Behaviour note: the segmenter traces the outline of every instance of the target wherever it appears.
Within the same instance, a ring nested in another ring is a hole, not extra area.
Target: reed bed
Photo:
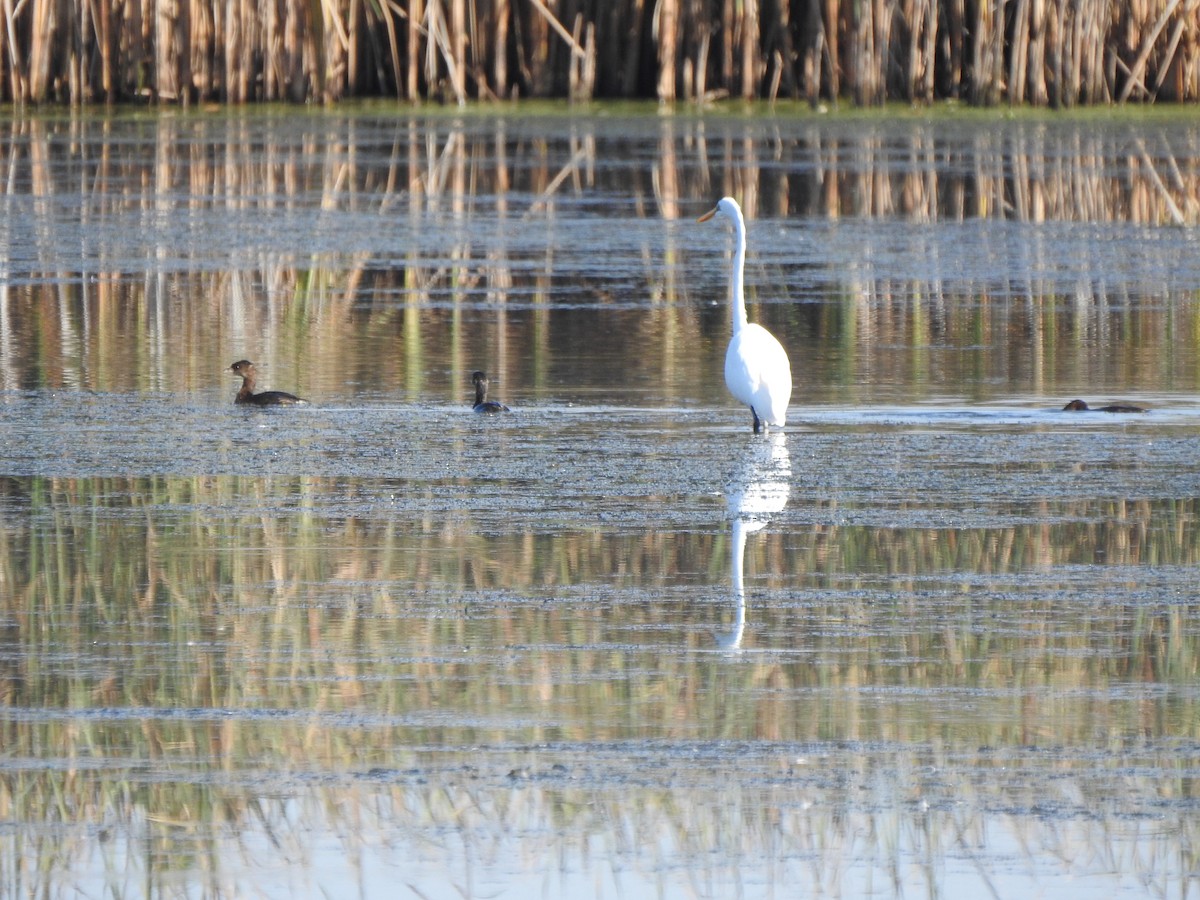
[[[846,100],[860,105],[957,99],[978,105],[1009,103],[1049,106],[1200,99],[1200,0],[793,0],[771,4],[741,0],[437,0],[245,0],[147,3],[130,0],[5,0],[0,42],[0,98],[20,102],[329,102],[348,97],[386,96],[414,102],[529,97],[685,100],[806,98],[811,102]]]

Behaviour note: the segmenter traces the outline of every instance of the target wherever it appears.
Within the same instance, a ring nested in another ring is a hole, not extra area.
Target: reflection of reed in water
[[[944,879],[962,888],[973,872],[981,895],[1013,896],[1009,884],[1089,884],[1108,897],[1136,878],[1140,895],[1175,896],[1194,871],[1200,830],[1186,773],[1167,749],[1151,746],[1130,766],[1120,751],[1031,748],[958,753],[938,742],[915,746],[896,742],[784,745],[769,741],[689,741],[674,754],[656,742],[646,749],[635,742],[596,747],[577,741],[558,741],[553,748],[465,747],[360,756],[348,735],[315,748],[333,753],[334,771],[313,767],[310,755],[322,732],[380,731],[397,740],[391,729],[352,728],[311,717],[286,746],[241,745],[238,725],[191,727],[199,749],[284,753],[251,772],[194,772],[177,759],[140,759],[125,772],[61,757],[37,772],[16,772],[20,759],[0,781],[0,797],[10,829],[0,838],[0,870],[16,874],[21,896],[56,897],[74,894],[80,883],[108,886],[114,896],[128,896],[133,883],[154,897],[181,893],[181,883],[202,882],[212,896],[243,896],[249,888],[277,889],[284,880],[298,895],[389,895],[398,870],[418,896],[481,896],[467,884],[441,892],[460,873],[470,873],[476,884],[518,884],[547,896],[586,896],[619,865],[623,896],[691,896],[700,882],[709,896],[755,896],[766,885],[782,896],[822,896],[838,885],[870,883],[914,886],[935,897]],[[505,777],[513,767],[528,767],[531,778]],[[106,736],[84,726],[78,742]],[[756,891],[738,890],[747,875]],[[571,878],[576,890],[556,889]]]
[[[1193,603],[1162,598],[1126,569],[1106,574],[1087,605],[1063,603],[1097,574],[1070,566],[1044,576],[1031,603],[1014,602],[1011,575],[1031,568],[1012,547],[1041,540],[1056,560],[1091,551],[1098,520],[1145,544],[1143,559],[1196,564],[1196,503],[1155,501],[1102,510],[1072,504],[1077,522],[972,531],[850,527],[833,528],[792,570],[863,582],[869,572],[889,574],[867,626],[848,625],[843,608],[857,593],[835,588],[803,610],[772,608],[774,624],[837,623],[810,638],[821,665],[793,658],[719,668],[726,692],[690,689],[712,675],[705,654],[661,654],[656,642],[614,653],[613,628],[631,618],[658,634],[676,624],[674,607],[625,603],[614,615],[586,595],[642,551],[647,579],[693,570],[697,544],[684,534],[599,536],[590,528],[539,536],[408,522],[377,506],[378,478],[0,479],[0,598],[5,646],[0,691],[7,709],[0,807],[17,827],[0,844],[0,871],[38,854],[34,878],[74,884],[99,854],[120,878],[141,865],[146,882],[200,869],[221,877],[242,848],[284,847],[302,861],[333,831],[357,851],[386,853],[398,835],[453,857],[453,836],[518,852],[542,836],[553,856],[625,822],[703,868],[720,849],[797,864],[789,882],[821,860],[823,884],[851,866],[908,857],[878,835],[914,835],[926,860],[958,859],[963,837],[1011,831],[1031,853],[1050,852],[1069,834],[1100,859],[1128,849],[1128,823],[1164,822],[1142,876],[1195,870],[1195,792],[1178,742],[1195,738]],[[747,536],[790,502],[791,464],[783,433],[751,447],[727,493],[729,513]],[[724,735],[747,735],[732,777],[728,742],[694,742],[682,723],[720,720]],[[953,579],[1002,577],[988,594],[929,596],[929,574]],[[537,777],[515,789],[503,774],[549,740]],[[665,744],[646,740],[649,722],[663,722],[671,747],[688,746],[668,768],[654,765]],[[482,571],[472,561],[525,554],[527,563]],[[811,848],[818,841],[839,850],[837,867]],[[912,577],[911,605],[891,602]],[[614,696],[630,705],[631,715],[613,715]],[[556,586],[552,605],[531,584]],[[663,692],[663,673],[686,689]],[[970,704],[940,701],[971,691]],[[1112,771],[1127,773],[1114,796]]]
[[[555,382],[556,348],[587,346],[626,363],[633,373],[671,386],[692,358],[678,349],[708,343],[712,324],[681,292],[679,271],[697,259],[656,226],[630,247],[621,272],[570,274],[595,262],[540,228],[514,228],[520,216],[549,223],[588,194],[630,196],[619,214],[654,220],[692,213],[695,192],[718,193],[709,171],[731,172],[720,190],[738,194],[751,218],[850,220],[1163,223],[1200,217],[1200,173],[1179,161],[1195,156],[1193,132],[1172,129],[1140,138],[1130,159],[1115,158],[1112,131],[1052,130],[1024,121],[986,130],[942,129],[927,124],[860,129],[753,122],[712,138],[713,125],[667,118],[642,144],[596,120],[548,121],[545,132],[501,122],[491,129],[415,117],[389,127],[330,114],[282,128],[257,119],[158,120],[150,132],[124,133],[122,123],[20,121],[0,126],[0,144],[8,151],[14,241],[0,303],[0,388],[71,387],[192,391],[211,384],[207,359],[218,344],[270,358],[301,393],[337,387],[313,383],[328,372],[392,397],[438,394],[457,403],[459,384],[429,372],[432,346],[450,371],[469,371],[478,358],[496,359],[497,374],[510,379],[516,359],[533,394]],[[817,265],[808,274],[821,288],[819,308],[766,303],[757,315],[779,334],[811,334],[820,367],[831,346],[845,348],[836,369],[813,369],[813,383],[891,383],[902,377],[925,386],[963,381],[934,346],[969,346],[983,384],[1005,380],[1009,389],[1054,393],[1054,378],[1157,388],[1194,384],[1198,310],[1164,274],[1178,269],[1178,245],[1157,239],[1144,245],[1137,282],[1090,279],[1064,288],[1055,229],[1034,229],[989,270],[963,271],[938,229],[912,229],[908,240],[921,267],[897,275],[894,257],[866,246],[850,268]],[[654,177],[639,181],[604,160],[633,149],[655,155]],[[87,238],[81,263],[76,225],[55,213],[67,197],[83,204]],[[78,172],[49,151],[67,138],[91,173],[81,191]],[[1109,244],[1088,240],[1079,268],[1104,270]],[[755,283],[788,283],[797,271],[790,263],[753,274]],[[662,353],[633,355],[631,333],[662,346]],[[626,312],[611,303],[633,295],[651,307]],[[1033,360],[1011,359],[1033,334]],[[561,300],[574,306],[570,317],[555,314]],[[355,154],[358,146],[384,147],[373,155]]]
[[[790,495],[791,465],[785,433],[775,432],[764,441],[756,441],[751,444],[727,491],[727,508],[731,521],[731,592],[735,602],[735,618],[733,628],[728,634],[715,636],[718,646],[728,650],[739,649],[743,635],[746,617],[746,602],[743,581],[745,548],[747,535],[764,527],[772,514],[782,511]]]

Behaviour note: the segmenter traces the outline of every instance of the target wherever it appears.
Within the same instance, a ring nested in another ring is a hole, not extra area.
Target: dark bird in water
[[[258,393],[254,392],[257,374],[254,364],[248,360],[243,359],[232,364],[228,370],[234,374],[241,376],[243,380],[242,385],[235,398],[235,404],[241,405],[245,404],[261,406],[288,405],[295,405],[306,404],[307,401],[292,394],[280,391],[267,391]]]
[[[489,382],[485,373],[481,371],[475,371],[472,375],[472,380],[475,390],[475,398],[473,406],[474,412],[484,414],[493,414],[510,411],[508,407],[494,400],[490,401],[486,398]]]
[[[1135,405],[1119,404],[1109,405],[1101,407],[1091,407],[1084,401],[1080,399],[1075,399],[1066,404],[1063,408],[1064,411],[1097,411],[1109,413],[1146,413],[1147,409]]]

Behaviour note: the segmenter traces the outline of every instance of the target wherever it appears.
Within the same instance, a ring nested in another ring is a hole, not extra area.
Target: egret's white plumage
[[[740,207],[734,199],[726,196],[709,212],[699,218],[700,223],[719,215],[731,221],[735,232],[735,248],[730,283],[733,329],[725,360],[725,379],[728,388],[735,398],[751,408],[754,419],[754,432],[771,425],[784,426],[792,387],[790,363],[786,352],[777,339],[764,327],[747,321],[743,287],[743,275],[746,246],[745,224]]]

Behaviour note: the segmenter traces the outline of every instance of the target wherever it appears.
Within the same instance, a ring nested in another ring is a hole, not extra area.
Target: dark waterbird
[[[1096,411],[1110,413],[1144,413],[1148,410],[1139,406],[1124,404],[1117,404],[1098,407],[1091,407],[1084,401],[1080,399],[1075,399],[1067,403],[1063,408],[1064,411]]]
[[[232,364],[227,370],[242,377],[242,385],[235,398],[235,404],[242,405],[273,406],[282,405],[286,406],[307,404],[307,401],[292,394],[281,391],[266,391],[258,393],[254,392],[257,374],[254,364],[248,360],[243,359]]]
[[[494,400],[487,400],[487,395],[489,380],[485,373],[481,371],[475,371],[472,375],[472,380],[475,390],[475,398],[473,406],[474,412],[484,414],[493,414],[510,411],[508,407]]]

